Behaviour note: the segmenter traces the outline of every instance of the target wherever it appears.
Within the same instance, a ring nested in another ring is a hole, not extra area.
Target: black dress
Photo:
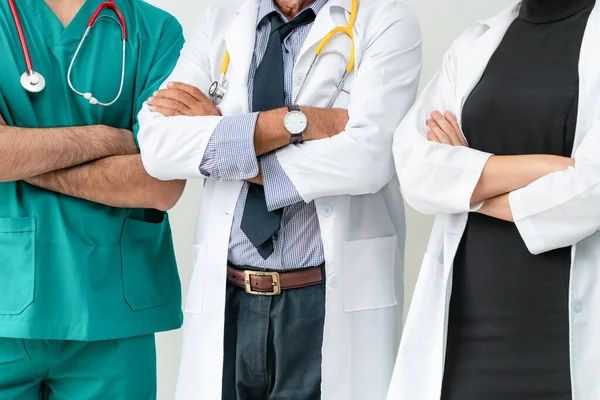
[[[472,212],[455,259],[452,294],[450,304],[447,347],[442,400],[571,400],[568,307],[568,294],[571,248],[564,248],[536,256],[529,253],[515,225]],[[573,148],[577,114],[579,81],[578,67],[582,38],[595,0],[524,0],[518,17],[510,27],[486,68],[483,77],[466,102],[463,111],[463,130],[471,147],[498,155],[546,154],[570,156]]]

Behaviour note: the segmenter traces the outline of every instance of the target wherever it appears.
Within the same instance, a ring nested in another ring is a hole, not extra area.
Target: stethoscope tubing
[[[209,94],[211,97],[214,104],[219,106],[228,94],[227,87],[226,73],[222,72],[221,73],[218,81],[213,82]],[[309,78],[314,68],[323,54],[315,54],[308,69],[305,77],[294,99],[293,104],[297,104],[298,100],[306,87],[306,82]],[[331,108],[339,96],[350,74],[349,70],[345,70],[341,79],[336,88],[336,90],[329,102],[327,108]],[[334,52],[339,54],[345,59],[344,55],[340,52]]]
[[[307,81],[311,75],[312,71],[319,61],[323,54],[319,53],[314,55],[308,70],[304,79],[294,99],[294,104],[297,104],[298,100],[303,92]],[[327,108],[331,108],[339,96],[350,74],[346,69],[341,79],[336,88],[336,90],[329,102]],[[345,59],[345,57],[342,53],[338,51],[334,51],[333,53],[338,54]],[[325,54],[332,54],[331,52]]]
[[[123,35],[122,46],[122,61],[120,85],[118,93],[114,99],[107,103],[101,102],[96,99],[91,92],[84,93],[77,90],[74,86],[71,79],[73,67],[79,55],[81,49],[86,41],[89,34],[97,21],[104,18],[111,20],[118,24],[121,28],[122,32],[125,31],[125,27],[121,25],[121,23],[113,18],[106,16],[99,16],[90,21],[91,25],[86,29],[70,63],[67,75],[67,81],[72,91],[89,101],[93,105],[98,105],[104,107],[108,107],[117,102],[121,95],[124,87],[126,64],[126,35]]]
[[[349,72],[345,71],[343,76],[336,90],[327,107],[328,108],[332,108],[335,102],[341,93],[345,84],[346,81],[349,75]]]
[[[93,105],[108,107],[116,103],[122,94],[125,80],[126,60],[126,52],[127,30],[124,16],[115,4],[115,0],[109,0],[102,3],[96,10],[88,22],[88,26],[71,60],[68,71],[67,76],[68,83],[71,90],[78,95],[83,97]],[[91,92],[84,93],[77,90],[73,84],[71,78],[73,67],[79,55],[80,51],[88,36],[91,30],[95,25],[97,21],[104,18],[110,19],[114,21],[120,26],[122,35],[122,56],[121,79],[118,93],[114,99],[107,103],[101,102],[96,99]],[[27,69],[21,78],[21,83],[26,90],[33,93],[37,93],[43,90],[45,86],[45,78],[39,73],[34,71],[30,53],[20,17],[14,0],[8,0],[9,6],[11,10],[22,49]],[[100,13],[105,8],[110,8],[117,16],[119,20],[106,16],[101,16]]]
[[[8,0],[9,6],[11,10],[16,27],[22,49],[27,69],[30,74],[33,73],[33,66],[26,38],[23,29],[19,14],[14,0]]]
[[[339,96],[349,76],[354,69],[356,52],[355,41],[353,29],[355,24],[359,6],[359,0],[353,0],[349,21],[347,26],[340,26],[335,28],[330,32],[326,36],[317,47],[313,58],[303,81],[294,99],[293,104],[297,103],[315,66],[322,55],[323,50],[326,46],[333,38],[336,34],[344,34],[349,37],[352,43],[352,47],[350,57],[345,71],[327,107],[331,108]],[[219,81],[213,82],[209,94],[213,103],[218,106],[224,100],[228,93],[226,75],[228,70],[230,59],[230,55],[227,49],[221,69],[221,73]],[[343,58],[345,58],[343,54],[336,52],[341,54]]]

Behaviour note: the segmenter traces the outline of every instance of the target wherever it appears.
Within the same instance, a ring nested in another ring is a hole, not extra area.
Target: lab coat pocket
[[[33,303],[34,299],[35,277],[35,250],[36,218],[0,218],[0,315],[19,315]]]
[[[129,219],[125,219],[121,240],[122,273],[125,299],[129,306],[134,311],[148,309],[160,306],[166,303],[173,291],[174,279],[176,272],[176,262],[174,256],[173,246],[167,217],[161,223],[152,223]]]
[[[397,245],[397,236],[345,242],[342,244],[343,260],[343,288],[344,308],[345,312],[353,312],[392,307],[397,305],[394,276]]]
[[[203,304],[204,288],[206,265],[206,244],[194,245],[194,267],[190,285],[185,306],[185,312],[189,313],[202,314]]]

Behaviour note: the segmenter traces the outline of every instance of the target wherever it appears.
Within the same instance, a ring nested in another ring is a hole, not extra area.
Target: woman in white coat
[[[600,382],[597,378],[600,349],[597,339],[600,317],[594,307],[600,300],[597,276],[600,263],[600,116],[600,75],[598,50],[600,46],[600,13],[593,0],[524,0],[499,15],[464,31],[446,55],[442,68],[395,134],[394,152],[400,181],[407,202],[419,211],[437,216],[422,268],[401,345],[389,399],[448,400],[557,399],[591,400],[600,398]]]

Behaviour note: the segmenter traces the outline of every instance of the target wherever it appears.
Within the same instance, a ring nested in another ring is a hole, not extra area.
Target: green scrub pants
[[[30,340],[0,338],[0,400],[156,400],[156,355],[154,334],[131,338],[94,342]]]

